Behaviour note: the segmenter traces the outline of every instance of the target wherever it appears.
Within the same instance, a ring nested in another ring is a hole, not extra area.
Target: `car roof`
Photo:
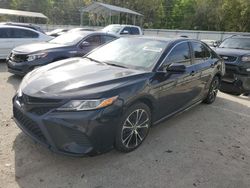
[[[125,36],[122,38],[135,38],[148,39],[161,41],[166,42],[174,42],[189,41],[196,41],[201,42],[200,40],[188,38],[180,37],[171,38],[158,36],[148,36],[142,35],[144,36]]]
[[[19,26],[10,25],[0,24],[0,28],[11,28],[22,29],[29,30],[35,32],[42,33],[39,31],[31,28]]]
[[[122,26],[125,27],[123,26],[134,27],[140,27],[136,25],[132,25],[120,24],[110,24],[112,25],[108,25],[105,27],[110,26]]]
[[[111,36],[116,37],[118,38],[119,36],[115,34],[107,32],[99,31],[75,31],[74,33],[84,34],[85,35],[100,34],[107,35]]]
[[[232,35],[231,38],[250,38],[250,34],[243,34],[241,35]]]

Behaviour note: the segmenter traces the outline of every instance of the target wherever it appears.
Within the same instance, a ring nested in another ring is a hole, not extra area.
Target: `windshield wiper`
[[[106,64],[102,62],[92,58],[88,57],[83,57],[90,60],[91,61],[102,64]]]
[[[126,66],[120,65],[114,63],[110,63],[106,62],[104,63],[111,66],[121,67],[122,68],[128,68]]]

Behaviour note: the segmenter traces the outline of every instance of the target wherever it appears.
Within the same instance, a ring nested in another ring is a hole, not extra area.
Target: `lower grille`
[[[70,128],[62,126],[59,125],[55,123],[52,124],[48,122],[46,127],[49,132],[50,135],[53,139],[56,145],[60,148],[66,143],[70,143],[74,142],[80,146],[83,147],[91,147],[91,144],[87,136],[80,131]]]
[[[13,109],[13,113],[15,118],[18,122],[20,125],[21,126],[28,132],[32,135],[36,137],[39,140],[44,143],[46,143],[46,139],[41,130],[34,121],[24,115],[21,111],[14,107]]]

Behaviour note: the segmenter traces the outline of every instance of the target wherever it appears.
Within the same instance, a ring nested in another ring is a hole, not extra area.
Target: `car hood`
[[[65,60],[59,61],[55,63],[44,66],[33,71],[23,78],[19,91],[21,91],[25,94],[33,97],[50,98],[76,98],[80,97],[91,98],[103,97],[107,91],[110,91],[111,89],[118,88],[124,84],[145,78],[143,75],[147,73],[145,71],[135,70],[122,68],[94,62],[84,58],[73,58]]]
[[[19,53],[29,54],[34,53],[40,51],[47,51],[52,49],[65,47],[67,46],[60,44],[56,44],[47,42],[44,42],[40,43],[36,43],[30,44],[19,46],[13,49],[15,50],[12,51]]]
[[[238,57],[241,56],[248,54],[250,54],[250,50],[237,49],[223,48],[217,48],[213,49],[215,50],[217,54],[221,55],[232,56]]]

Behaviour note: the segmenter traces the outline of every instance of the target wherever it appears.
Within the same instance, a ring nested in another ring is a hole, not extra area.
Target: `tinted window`
[[[94,36],[92,36],[86,39],[87,40],[85,41],[90,43],[90,46],[99,46],[101,43],[101,37],[98,35]]]
[[[130,30],[131,30],[131,34],[134,35],[139,35],[140,34],[139,29],[135,27],[131,27]]]
[[[186,42],[179,44],[175,47],[173,49],[170,53],[167,58],[167,63],[179,63],[187,65],[190,65],[191,63],[190,49],[188,43]]]
[[[106,35],[103,35],[102,38],[102,42],[103,44],[111,41],[115,39],[115,37]]]
[[[200,43],[196,42],[194,43],[193,41],[192,45],[194,54],[194,63],[201,63],[201,61],[208,59],[210,57],[210,53],[206,46]]]
[[[21,29],[11,29],[11,37],[14,38],[38,38],[38,34],[35,32],[29,30]]]
[[[0,38],[9,38],[8,35],[6,28],[1,28],[0,31]]]
[[[130,31],[130,27],[125,27],[121,32],[121,34],[130,34],[131,32]]]

